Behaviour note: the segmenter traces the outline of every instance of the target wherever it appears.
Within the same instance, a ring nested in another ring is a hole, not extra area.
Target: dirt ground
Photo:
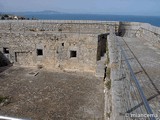
[[[104,108],[104,102],[103,83],[102,79],[99,79],[90,73],[86,73],[64,72],[48,71],[43,69],[39,70],[31,68],[26,68],[12,67],[0,73],[0,96],[10,97],[10,103],[5,105],[1,105],[0,110],[0,115],[4,115],[12,117],[24,118],[28,119],[37,120],[103,120]]]

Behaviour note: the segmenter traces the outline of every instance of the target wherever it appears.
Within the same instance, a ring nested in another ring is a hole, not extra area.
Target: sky
[[[155,16],[160,16],[160,0],[0,0],[0,12],[15,12],[34,11],[38,11],[51,10],[68,13],[87,13],[104,14],[123,15],[136,15]]]

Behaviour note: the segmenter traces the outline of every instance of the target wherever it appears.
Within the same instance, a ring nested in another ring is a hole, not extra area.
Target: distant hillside
[[[46,11],[35,12],[35,13],[46,14],[60,14],[62,12],[48,10],[44,10]]]

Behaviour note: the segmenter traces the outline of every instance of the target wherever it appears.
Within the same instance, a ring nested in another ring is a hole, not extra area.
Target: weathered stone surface
[[[102,80],[96,78],[93,74],[80,72],[74,73],[75,72],[50,71],[42,69],[41,70],[28,68],[11,67],[11,68],[7,70],[0,74],[0,95],[6,96],[10,96],[11,101],[8,105],[0,106],[0,115],[5,115],[20,118],[30,118],[33,120],[91,120],[102,120],[104,111],[104,101],[103,84]],[[38,71],[39,74],[35,76]]]
[[[111,119],[116,120],[120,120],[127,119],[125,115],[128,110],[130,114],[147,114],[143,104],[142,105],[142,100],[137,90],[137,86],[134,84],[134,80],[133,79],[130,75],[129,69],[124,60],[124,56],[121,54],[121,50],[119,48],[120,45],[123,49],[134,73],[140,84],[145,95],[146,99],[148,99],[148,102],[152,110],[156,116],[160,116],[158,110],[160,109],[159,98],[159,93],[160,89],[159,84],[159,77],[160,79],[159,72],[160,65],[159,62],[160,58],[159,53],[160,55],[160,50],[148,42],[149,38],[146,40],[141,37],[141,38],[118,37],[114,35],[109,37],[109,44],[110,58],[111,64],[116,64],[120,67],[113,67],[111,68],[112,92],[111,90],[112,96],[112,114]],[[114,39],[118,39],[119,43],[116,40]]]
[[[71,70],[75,70],[95,72],[96,67],[97,55],[97,45],[100,40],[98,36],[102,33],[106,33],[107,24],[105,23],[94,22],[86,23],[75,22],[69,21],[71,22],[51,21],[0,21],[0,50],[3,54],[3,49],[5,48],[9,49],[8,59],[15,65],[26,66],[36,66],[40,65],[44,67],[54,69]],[[37,49],[43,49],[43,56],[37,56]],[[72,51],[76,51],[76,57],[71,59],[70,53]]]
[[[106,40],[109,32],[110,36],[108,39],[108,45],[110,60],[109,66],[111,69],[111,90],[105,92],[106,96],[111,96],[112,102],[106,99],[106,103],[112,103],[112,108],[107,107],[105,110],[110,112],[105,116],[109,115],[111,120],[121,120],[126,119],[125,114],[129,109],[133,113],[140,113],[145,111],[145,107],[141,105],[140,97],[135,95],[136,86],[132,86],[130,81],[130,73],[123,58],[119,48],[115,40],[118,39],[123,48],[132,67],[139,80],[146,97],[150,99],[149,103],[155,114],[159,114],[159,68],[160,28],[145,23],[127,22],[112,22],[90,21],[50,21],[46,20],[44,21],[0,21],[0,49],[1,53],[0,58],[0,67],[9,63],[5,61],[6,57],[10,62],[17,66],[22,66],[33,67],[37,66],[41,68],[53,69],[67,71],[81,71],[94,72],[96,76],[103,77],[105,70],[104,68],[106,63]],[[82,107],[83,111],[87,112],[85,119],[88,119],[87,114],[94,111],[91,111],[86,108]],[[27,75],[31,77],[39,76],[39,72],[35,72]],[[51,76],[47,72],[44,77]],[[3,79],[7,78],[3,73],[2,78]],[[144,74],[146,70],[149,76],[149,77]],[[32,98],[38,98],[35,94]],[[153,83],[149,82],[152,78]],[[133,112],[132,108],[137,109]],[[143,66],[144,70],[140,70]],[[115,36],[115,34],[120,36],[122,37]],[[52,77],[57,78],[57,75]],[[142,85],[143,82],[147,85]],[[38,54],[44,54],[42,55],[36,55]],[[149,92],[148,89],[152,89]],[[38,100],[42,101],[44,100],[40,99]],[[57,114],[59,116],[65,116]],[[100,117],[97,117],[98,120]]]

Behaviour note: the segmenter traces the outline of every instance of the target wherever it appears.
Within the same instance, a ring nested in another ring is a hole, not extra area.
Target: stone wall
[[[142,23],[134,22],[120,22],[119,29],[119,35],[122,36],[132,37],[136,37],[136,33],[139,28],[140,28],[141,24]]]
[[[153,26],[147,23],[130,22],[120,22],[119,30],[119,34],[120,36],[133,37],[138,37],[142,38],[146,40],[153,45],[159,48],[160,48],[160,28],[158,27]]]
[[[75,32],[88,33],[94,34],[97,33],[97,34],[104,33],[106,30],[107,32],[107,26],[110,25],[118,25],[118,23],[114,22],[110,22],[92,21],[66,21],[44,20],[46,21],[38,20],[40,21],[34,20],[29,20],[25,21],[1,21],[0,24],[1,28],[4,28],[0,30],[0,32],[11,32],[9,31],[16,32],[20,32],[22,33],[27,32],[44,31],[65,32],[70,32],[77,33]]]
[[[51,21],[45,20],[47,21],[0,21],[0,50],[3,54],[5,48],[9,49],[8,58],[13,65],[28,66],[42,66],[47,68],[56,69],[58,68],[64,70],[73,70],[88,71],[95,72],[96,67],[97,55],[98,40],[98,36],[104,33],[107,33],[108,27],[110,24],[114,25],[114,22],[106,22],[84,21]],[[44,55],[37,55],[42,54]]]
[[[136,35],[138,37],[143,38],[153,45],[154,46],[160,48],[160,28],[158,27],[153,26],[149,24],[141,24],[141,27],[137,30]]]
[[[122,87],[126,85],[126,80],[124,83],[124,80],[119,80],[121,75],[122,75],[119,70],[120,66],[120,60],[119,62],[120,56],[120,51],[118,46],[117,48],[117,44],[115,39],[119,39],[120,41],[119,37],[116,36],[112,34],[110,36],[109,34],[107,41],[108,39],[108,47],[109,51],[110,61],[109,65],[111,70],[110,76],[111,82],[111,95],[112,103],[111,101],[112,106],[111,111],[110,120],[122,120],[126,119],[124,117],[124,102],[125,104],[124,100],[128,100],[127,96],[123,96],[124,92],[125,93],[122,89],[124,88]]]

